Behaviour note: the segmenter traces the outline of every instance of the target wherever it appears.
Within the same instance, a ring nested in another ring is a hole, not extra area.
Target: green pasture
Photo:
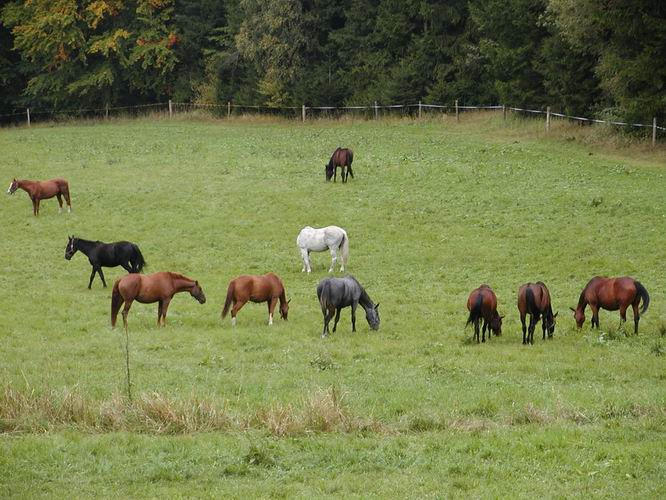
[[[503,123],[500,116],[480,115],[456,120],[314,121],[307,124],[258,120],[152,119],[0,130],[1,171],[5,189],[13,177],[39,179],[61,176],[69,179],[74,212],[58,214],[56,199],[43,201],[37,218],[24,191],[3,197],[0,248],[0,380],[0,496],[147,496],[570,497],[657,497],[666,495],[666,359],[664,271],[666,232],[666,162],[662,151],[606,149],[583,142],[578,128],[562,129],[544,138],[540,124]],[[69,234],[108,242],[124,239],[138,243],[148,263],[147,272],[173,270],[200,281],[208,300],[201,306],[186,293],[174,296],[164,329],[156,328],[157,305],[133,304],[129,317],[133,403],[125,399],[125,337],[122,328],[110,329],[110,285],[125,272],[120,268],[104,268],[108,289],[96,277],[91,290],[86,289],[91,268],[83,254],[63,259]],[[312,253],[313,273],[304,275],[295,239],[303,225],[345,227],[351,240],[348,269],[380,305],[381,327],[373,333],[360,313],[354,335],[347,309],[332,337],[321,339],[322,318],[314,289],[330,265],[329,253]],[[570,310],[587,280],[596,275],[633,275],[650,291],[651,303],[634,337],[630,310],[627,328],[620,327],[618,312],[601,312],[599,330],[576,329]],[[270,272],[281,275],[291,301],[288,323],[279,319],[269,328],[266,305],[247,304],[240,312],[236,329],[219,317],[229,280],[238,275]],[[533,346],[523,346],[515,297],[519,285],[538,279],[548,284],[559,317],[554,339],[542,342],[539,324]],[[471,342],[472,328],[465,329],[467,295],[482,282],[494,287],[504,319],[503,335],[481,345]],[[324,181],[324,164],[337,145],[354,149],[354,178],[346,185]],[[162,414],[141,419],[137,405],[161,401]],[[110,424],[109,407],[122,414]]]

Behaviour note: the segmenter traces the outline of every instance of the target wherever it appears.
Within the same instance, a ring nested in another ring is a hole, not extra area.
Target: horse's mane
[[[187,281],[193,282],[196,281],[183,275],[178,273],[173,272],[169,272],[172,278],[179,279],[183,279]]]

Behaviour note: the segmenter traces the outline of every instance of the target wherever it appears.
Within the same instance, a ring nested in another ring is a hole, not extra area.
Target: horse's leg
[[[592,329],[593,327],[594,329],[595,323],[598,330],[599,328],[599,308],[595,305],[590,304],[590,307],[592,311],[592,321],[591,319],[592,325]]]
[[[60,193],[56,194],[59,205],[59,214],[62,213],[63,202],[62,201],[62,197]]]
[[[106,288],[107,286],[105,279],[103,274],[101,265],[97,267],[97,271],[102,281],[104,287]]]
[[[130,262],[124,263],[125,262],[121,262],[120,265],[129,273],[130,273],[134,272]]]
[[[342,165],[341,168],[341,175],[342,183],[346,183],[347,178],[346,173],[346,169],[345,165]]]
[[[627,305],[621,305],[619,311],[621,320],[620,323],[621,328],[626,322],[626,311],[628,307],[629,304],[625,304]]]
[[[337,252],[335,246],[331,247],[330,246],[331,259],[332,257],[331,265],[328,272],[334,272],[335,263],[337,262]]]
[[[128,326],[127,319],[128,313],[134,299],[130,299],[126,299],[124,307],[122,312],[124,329],[125,328],[126,330]]]
[[[329,323],[334,314],[335,310],[336,309],[327,308],[327,309],[324,314],[324,325],[322,333],[322,338],[323,338],[329,334]]]
[[[478,344],[480,341],[479,322],[478,318],[477,320],[476,318],[474,321],[474,332],[475,338]]]
[[[526,331],[525,314],[521,313],[520,316],[521,323],[522,327],[522,336],[523,334],[522,342],[524,346],[527,342],[526,335]]]
[[[635,329],[634,334],[637,335],[638,333],[638,326],[640,318],[639,311],[639,304],[640,303],[636,302],[632,304],[632,305]]]
[[[272,325],[273,323],[273,315],[276,304],[278,299],[276,297],[272,297],[274,298],[271,298],[267,301],[269,314],[269,323],[267,324]]]
[[[33,206],[33,215],[36,216],[38,215],[38,202],[36,198],[35,197],[31,197],[31,199]]]
[[[348,177],[350,174],[353,180],[354,177],[351,164],[349,165],[348,166]]]
[[[485,319],[483,320],[482,331],[482,342],[485,343],[485,336],[487,325],[487,323]],[[489,341],[490,339],[490,332],[489,330],[488,339]]]
[[[63,192],[65,199],[65,200],[68,206],[68,213],[72,212],[71,211],[71,202],[70,195],[68,189],[67,189]]]
[[[244,305],[247,301],[248,300],[239,300],[235,302],[234,303],[231,312],[232,320],[231,318],[232,326],[236,326],[236,317],[238,312]]]
[[[309,259],[309,251],[305,248],[300,247],[300,250],[303,262],[303,267],[301,272],[305,272],[307,270],[308,274],[309,272],[310,274],[311,270]]]
[[[336,313],[334,323],[333,332],[336,332],[337,325],[340,318],[341,310],[341,309],[339,306],[336,311]]]
[[[163,302],[164,301],[160,300],[158,302],[158,306],[157,325],[159,328],[161,320],[163,308]]]
[[[538,320],[536,315],[534,314],[530,314],[530,321],[528,331],[528,340],[529,344],[533,345],[533,340],[536,323]]]
[[[166,325],[166,317],[168,308],[172,297],[169,297],[163,300],[162,311],[162,326],[165,327]]]
[[[357,303],[356,301],[352,303],[351,308],[352,331],[352,332],[356,332],[355,324],[356,320],[356,309],[358,305],[358,301]]]
[[[90,277],[88,288],[89,289],[91,289],[91,286],[96,272],[96,268],[93,264],[92,269],[92,271]]]

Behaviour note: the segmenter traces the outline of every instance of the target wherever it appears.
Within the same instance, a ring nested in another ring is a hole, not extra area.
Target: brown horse
[[[39,213],[39,207],[41,199],[48,199],[56,196],[60,205],[59,212],[62,212],[62,197],[64,197],[68,206],[68,212],[71,212],[71,204],[68,181],[60,178],[42,181],[18,180],[14,178],[8,189],[7,193],[11,195],[20,188],[27,192],[33,204],[33,212],[36,217]]]
[[[558,313],[553,314],[551,304],[550,295],[548,289],[544,283],[540,281],[535,284],[529,283],[523,285],[519,288],[517,304],[519,310],[522,327],[523,339],[523,344],[533,344],[533,337],[536,324],[542,318],[543,341],[546,337],[546,331],[548,331],[548,337],[552,338],[555,328],[555,319]],[[525,319],[528,313],[530,317],[529,329],[526,331]]]
[[[342,182],[346,184],[349,174],[353,179],[354,177],[352,169],[353,155],[352,150],[345,148],[340,148],[338,147],[332,155],[329,161],[325,166],[326,170],[326,180],[330,182],[331,176],[336,183],[337,175],[337,168],[341,167],[341,174]]]
[[[122,313],[124,325],[127,329],[127,315],[134,299],[141,303],[151,303],[158,302],[158,325],[166,326],[166,315],[169,304],[175,294],[181,292],[188,291],[199,303],[204,304],[206,300],[204,293],[198,282],[179,274],[170,272],[159,272],[148,275],[136,274],[128,274],[117,280],[113,286],[111,308],[111,325],[115,327],[118,312],[124,301],[125,305]]]
[[[599,308],[611,311],[620,310],[621,321],[626,323],[626,311],[630,304],[633,309],[635,333],[638,334],[638,325],[640,317],[639,310],[640,300],[644,301],[640,314],[646,313],[650,300],[649,294],[641,283],[630,277],[609,278],[599,277],[594,277],[588,283],[581,293],[576,309],[570,308],[573,312],[577,327],[581,328],[585,320],[584,310],[588,303],[592,312],[592,327],[599,327]]]
[[[225,318],[231,305],[234,304],[231,311],[232,321],[232,326],[236,326],[236,317],[239,310],[244,306],[246,302],[251,301],[256,303],[267,302],[269,315],[269,325],[273,325],[273,314],[278,298],[280,302],[280,314],[283,319],[287,321],[288,311],[288,304],[291,299],[287,301],[283,284],[280,278],[273,273],[268,273],[264,275],[242,275],[230,281],[224,306],[220,317]]]
[[[479,343],[479,323],[482,318],[483,322],[482,342],[485,342],[485,332],[488,327],[489,341],[491,336],[491,331],[497,336],[501,335],[501,328],[502,318],[497,311],[497,299],[495,294],[491,288],[484,284],[472,291],[467,302],[467,307],[470,312],[466,326],[473,322],[475,330],[475,338]]]

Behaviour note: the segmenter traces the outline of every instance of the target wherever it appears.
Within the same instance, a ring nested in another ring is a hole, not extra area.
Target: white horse
[[[300,231],[296,241],[301,253],[303,264],[302,272],[306,271],[310,274],[311,270],[309,255],[310,251],[320,252],[329,249],[332,257],[332,260],[329,272],[333,272],[335,264],[337,260],[337,250],[341,250],[341,258],[342,262],[340,271],[343,272],[349,255],[349,250],[348,237],[345,230],[336,226],[329,226],[322,228],[314,228],[307,226]]]

